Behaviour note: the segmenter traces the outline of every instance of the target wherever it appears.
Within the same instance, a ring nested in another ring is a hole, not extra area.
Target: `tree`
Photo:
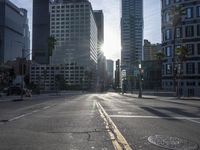
[[[160,78],[159,81],[160,79],[160,83],[161,85],[162,79],[162,64],[164,57],[165,59],[165,54],[162,52],[158,52],[158,54],[157,52],[155,56],[156,58],[156,59],[158,62],[160,73]],[[159,85],[160,86],[162,87],[163,86]]]
[[[177,71],[179,76],[179,80],[177,84],[177,94],[178,98],[180,98],[180,94],[179,83],[181,79],[182,74],[182,70],[183,66],[182,68],[184,62],[187,60],[188,52],[188,48],[184,46],[182,46],[176,49],[176,59],[178,66],[178,71]]]
[[[176,90],[176,78],[177,74],[176,61],[176,51],[175,53],[176,45],[176,29],[180,24],[182,21],[182,16],[185,15],[185,10],[181,5],[177,6],[176,5],[171,9],[170,14],[172,27],[174,28],[174,39],[173,37],[174,41],[174,49],[173,58],[174,56],[173,62],[174,66],[173,64],[174,70],[173,68],[174,80],[174,90]]]
[[[55,47],[57,40],[52,36],[51,35],[48,39],[48,50],[49,56],[50,58],[53,54],[53,50],[55,49]]]
[[[186,61],[186,59],[188,55],[189,52],[187,47],[186,46],[182,46],[178,48],[176,48],[176,54],[178,62],[182,63],[181,64],[185,61]]]
[[[165,57],[165,54],[163,52],[159,52],[155,54],[156,59],[159,63],[160,65]]]
[[[184,16],[185,14],[185,8],[184,10],[182,6],[174,6],[171,10],[170,14],[171,16],[171,22],[174,27],[178,26],[181,22],[183,14]]]

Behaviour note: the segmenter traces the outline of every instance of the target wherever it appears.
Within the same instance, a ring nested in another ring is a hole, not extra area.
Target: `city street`
[[[150,97],[146,96],[142,99],[138,99],[135,95],[128,94],[122,95],[112,92],[103,94],[76,94],[44,97],[40,97],[30,100],[13,102],[13,101],[0,102],[0,150],[86,150],[92,149],[103,150],[119,150],[123,149],[144,150],[163,150],[167,149],[184,150],[198,150],[200,143],[200,104],[198,100],[176,100],[175,98],[155,97]]]

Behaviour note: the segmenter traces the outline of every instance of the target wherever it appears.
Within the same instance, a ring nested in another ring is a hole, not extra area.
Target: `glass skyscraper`
[[[49,36],[50,38],[49,30],[50,32],[50,24],[49,5],[49,0],[33,0],[33,26],[32,45],[32,50],[33,58],[34,62],[36,62],[40,64],[48,64],[49,62],[48,42],[48,40]]]
[[[138,67],[138,61],[139,63],[142,59],[143,38],[143,1],[141,0],[122,0],[122,10],[121,15],[122,13],[121,20],[121,44],[122,48],[121,53],[122,66],[122,70],[126,70],[126,75],[130,77],[134,75],[134,68]]]

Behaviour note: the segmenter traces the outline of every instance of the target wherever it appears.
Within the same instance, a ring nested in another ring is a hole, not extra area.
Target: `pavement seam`
[[[132,150],[132,149],[126,140],[118,129],[117,127],[112,120],[108,115],[104,109],[99,102],[96,102],[96,105],[100,114],[101,114],[102,119],[103,118],[106,125],[106,129],[108,129],[108,133],[109,133],[111,139],[113,139],[112,142],[115,149],[116,150]]]

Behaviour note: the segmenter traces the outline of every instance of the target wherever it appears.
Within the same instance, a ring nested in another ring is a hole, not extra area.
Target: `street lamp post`
[[[142,81],[141,77],[142,77],[141,73],[142,67],[141,63],[139,63],[139,93],[138,98],[142,98]]]
[[[30,52],[29,54],[25,56],[24,53],[25,55],[25,49],[22,49],[22,55],[21,68],[21,77],[22,75],[21,80],[21,100],[23,100],[24,90],[23,92],[24,88],[24,74],[25,76],[24,71],[26,68],[24,68],[24,58],[26,62],[26,58],[32,54]]]

